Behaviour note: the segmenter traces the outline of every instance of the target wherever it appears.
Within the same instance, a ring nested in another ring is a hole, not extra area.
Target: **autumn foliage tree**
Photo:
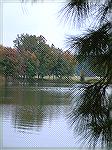
[[[17,58],[17,51],[14,49],[10,47],[5,47],[1,45],[0,48],[0,65],[1,71],[0,71],[2,75],[4,75],[7,81],[8,76],[9,77],[15,78],[14,77],[16,76],[17,68],[18,59]]]

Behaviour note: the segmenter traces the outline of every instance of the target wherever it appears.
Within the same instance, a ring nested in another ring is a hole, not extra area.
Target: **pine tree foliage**
[[[88,143],[94,147],[98,145],[100,143],[101,146],[104,147],[106,146],[109,150],[112,146],[112,119],[110,114],[112,111],[112,97],[108,95],[107,90],[107,89],[110,85],[112,82],[112,20],[111,16],[112,10],[112,2],[111,0],[107,0],[103,1],[99,0],[95,1],[96,0],[71,0],[62,10],[62,14],[64,18],[66,21],[68,20],[73,22],[74,24],[77,17],[80,22],[86,18],[86,20],[93,9],[93,8],[97,8],[97,12],[91,17],[95,17],[97,23],[92,22],[91,27],[92,29],[89,28],[86,33],[79,36],[70,35],[66,40],[67,46],[75,52],[81,57],[77,58],[87,59],[85,60],[90,59],[90,64],[96,68],[99,69],[98,71],[103,68],[104,72],[101,79],[97,82],[94,84],[89,85],[85,86],[83,92],[79,94],[81,95],[79,100],[75,101],[75,105],[71,112],[69,116],[69,118],[71,121],[72,125],[76,124],[74,128],[75,131],[78,131],[79,135],[83,135],[83,137],[90,142]]]

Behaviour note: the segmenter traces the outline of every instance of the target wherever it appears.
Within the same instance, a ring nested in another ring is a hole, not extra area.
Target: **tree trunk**
[[[39,73],[38,75],[38,80],[39,78]]]
[[[53,81],[54,79],[54,73],[53,75]]]

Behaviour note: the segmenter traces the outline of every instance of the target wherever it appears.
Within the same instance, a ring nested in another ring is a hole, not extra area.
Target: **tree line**
[[[30,80],[34,79],[35,76],[38,76],[39,80],[40,78],[42,79],[46,76],[53,76],[53,79],[55,75],[57,78],[61,78],[64,77],[68,79],[71,75],[72,77],[74,73],[74,67],[76,63],[76,60],[74,55],[68,51],[64,51],[61,49],[57,48],[52,44],[51,46],[46,43],[47,41],[41,34],[40,36],[25,34],[20,34],[22,35],[17,35],[17,38],[13,41],[14,45],[14,48],[9,47],[5,47],[2,45],[0,45],[0,74],[4,76],[7,80],[8,77],[11,77],[17,79],[25,79]]]

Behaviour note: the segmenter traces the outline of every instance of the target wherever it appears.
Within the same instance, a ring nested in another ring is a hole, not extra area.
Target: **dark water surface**
[[[78,141],[78,135],[74,133],[68,122],[67,117],[68,112],[69,112],[71,107],[69,95],[73,91],[75,86],[75,90],[74,92],[78,92],[78,88],[77,87],[81,85],[73,85],[61,84],[57,86],[56,84],[46,84],[40,85],[36,84],[38,85],[19,85],[17,86],[9,85],[5,87],[0,88],[0,102],[1,100],[0,107],[0,119],[2,126],[2,147],[42,147],[80,147],[80,143],[76,141]]]

